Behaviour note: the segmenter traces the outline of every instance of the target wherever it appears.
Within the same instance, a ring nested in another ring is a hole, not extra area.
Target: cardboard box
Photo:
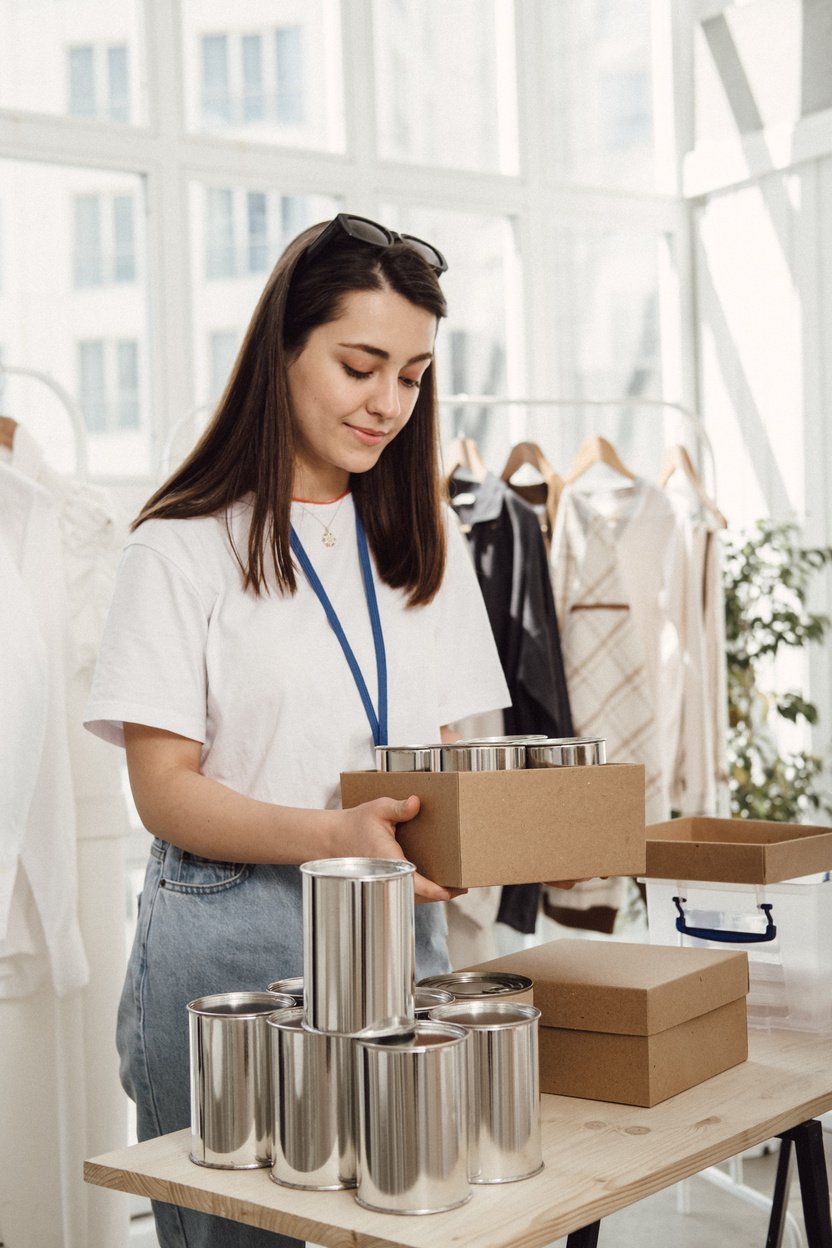
[[[397,837],[408,859],[428,878],[446,887],[470,887],[644,873],[645,855],[644,769],[641,765],[609,764],[592,766],[483,772],[350,772],[341,774],[342,805],[347,808],[385,795],[401,800],[414,793],[422,800],[419,815],[399,827]]]
[[[735,883],[768,884],[832,870],[832,828],[820,826],[706,817],[686,817],[650,825],[647,829],[647,868],[645,874],[648,878]]]
[[[562,939],[527,949],[470,969],[515,972],[533,978],[534,1003],[541,1011],[539,1035],[541,1091],[550,1093],[650,1107],[747,1059],[746,994],[748,990],[748,959],[745,953],[623,943],[618,941]]]

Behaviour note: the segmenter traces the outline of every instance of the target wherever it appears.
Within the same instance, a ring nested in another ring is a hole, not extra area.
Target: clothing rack
[[[665,411],[672,411],[681,416],[692,430],[698,448],[703,451],[713,484],[715,476],[715,463],[712,445],[701,419],[696,413],[679,403],[668,400],[654,400],[627,396],[605,399],[569,398],[523,398],[486,395],[473,395],[464,392],[438,396],[439,410],[462,406],[496,408],[500,407],[617,409],[637,407],[660,415]],[[213,407],[210,403],[200,403],[195,405],[176,420],[169,430],[164,442],[160,458],[162,473],[166,476],[172,469],[171,459],[177,435],[187,423]],[[523,437],[522,432],[518,431],[518,437]]]
[[[600,399],[560,397],[497,397],[489,395],[472,395],[463,392],[439,397],[440,409],[462,406],[491,408],[504,407],[558,409],[569,408],[579,408],[600,410],[639,408],[657,415],[672,412],[683,418],[693,434],[701,457],[700,468],[705,462],[710,478],[710,488],[715,494],[716,468],[713,447],[701,417],[695,412],[681,403],[670,400],[641,398],[637,396],[627,396]],[[522,431],[518,431],[517,438],[525,436]]]
[[[42,383],[54,394],[66,413],[74,434],[76,474],[81,478],[86,478],[88,473],[87,440],[86,430],[82,416],[74,400],[66,388],[49,374],[40,370],[13,366],[0,363],[0,379],[5,375],[26,377]]]

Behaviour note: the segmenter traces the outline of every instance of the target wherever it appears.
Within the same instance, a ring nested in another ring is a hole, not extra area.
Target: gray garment
[[[136,1104],[138,1137],[142,1140],[186,1128],[190,1123],[187,1003],[198,997],[228,991],[262,991],[274,980],[303,974],[301,875],[298,867],[213,862],[182,851],[158,839],[153,842],[139,906],[138,921],[119,1010],[117,1037],[123,1087]],[[301,1241],[172,1205],[153,1202],[160,1248],[297,1248]],[[416,906],[416,978],[446,972],[449,968],[444,907],[430,904]]]

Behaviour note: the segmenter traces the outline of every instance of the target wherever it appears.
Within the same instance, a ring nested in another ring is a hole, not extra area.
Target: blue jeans
[[[137,1133],[140,1141],[185,1128],[190,1124],[189,1053],[187,1003],[197,997],[231,991],[263,991],[271,981],[303,974],[302,907],[301,876],[298,867],[224,863],[200,858],[154,839],[139,902],[138,922],[119,1009],[117,1037],[123,1087],[137,1105]],[[160,1248],[299,1248],[302,1241],[169,1204],[153,1202]],[[448,971],[445,918],[442,906],[421,905],[416,908],[417,978]]]

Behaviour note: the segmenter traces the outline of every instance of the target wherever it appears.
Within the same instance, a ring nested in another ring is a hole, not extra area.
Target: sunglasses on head
[[[446,271],[448,267],[447,262],[441,252],[430,243],[408,234],[400,234],[380,224],[356,215],[345,213],[339,213],[307,248],[304,258],[308,262],[335,238],[342,233],[350,237],[378,247],[386,247],[400,243],[405,244],[417,253],[438,275]]]

